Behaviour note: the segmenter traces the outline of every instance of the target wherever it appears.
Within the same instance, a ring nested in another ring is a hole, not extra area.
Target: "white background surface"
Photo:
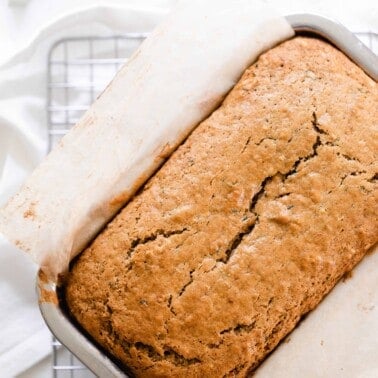
[[[132,4],[139,6],[144,5],[166,8],[174,4],[175,0],[138,0],[131,1],[119,0],[98,1],[94,0],[28,0],[25,6],[9,6],[8,1],[0,0],[0,45],[2,53],[0,58],[0,62],[4,61],[16,51],[29,44],[43,26],[67,12],[98,4],[115,4],[119,5]],[[266,3],[273,4],[285,14],[310,11],[317,13],[322,13],[338,19],[351,29],[361,31],[369,30],[378,31],[378,6],[376,0],[344,1],[340,0],[334,1],[319,1],[297,0],[287,1],[271,0]],[[25,317],[29,317],[29,313],[36,310],[31,308],[36,304],[32,279],[35,269],[26,258],[18,257],[16,266],[12,266],[7,277],[1,277],[1,284],[14,285],[14,293],[20,303],[25,302]],[[41,364],[23,374],[22,377],[51,377],[50,360],[44,360]],[[22,270],[26,280],[20,283],[12,280],[12,269]],[[0,339],[6,337],[6,330],[0,328]],[[23,332],[21,324],[18,332]],[[31,165],[37,164],[34,160]],[[22,359],[22,355],[17,358]]]
[[[26,5],[22,6],[8,6],[13,0],[0,0],[0,44],[2,52],[0,60],[4,59],[12,53],[29,42],[43,25],[68,11],[78,10],[89,6],[101,4],[113,4],[117,5],[128,4],[168,8],[174,4],[176,0],[84,0],[25,0]],[[266,2],[281,10],[286,14],[305,11],[318,12],[337,18],[347,26],[353,27],[355,29],[362,29],[369,28],[377,31],[378,27],[378,9],[377,0],[268,0]]]

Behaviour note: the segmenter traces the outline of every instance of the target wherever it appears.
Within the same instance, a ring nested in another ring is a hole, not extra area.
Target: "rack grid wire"
[[[47,101],[48,145],[49,151],[71,127],[75,124],[103,90],[119,69],[127,60],[147,35],[143,33],[127,33],[129,34],[101,37],[90,37],[68,38],[57,41],[51,48],[48,56],[47,79]],[[54,378],[87,378],[95,376],[88,369],[53,337],[52,342],[52,374]],[[370,31],[355,32],[356,36],[373,51],[378,53],[378,34]]]
[[[147,35],[143,33],[128,33],[128,34],[106,37],[91,37],[69,38],[57,41],[51,48],[48,56],[47,75],[47,101],[46,105],[48,129],[48,150],[52,148],[71,127],[75,124],[103,90],[119,69],[127,60]],[[52,342],[52,377],[57,378],[86,378],[95,377],[88,369],[53,337]]]

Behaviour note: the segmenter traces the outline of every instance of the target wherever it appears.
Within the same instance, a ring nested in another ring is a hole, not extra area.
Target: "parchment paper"
[[[248,0],[212,0],[206,1],[183,1],[164,23],[158,27],[142,45],[80,121],[32,174],[23,187],[0,212],[0,231],[21,249],[30,254],[52,280],[67,268],[69,262],[125,203],[193,128],[215,108],[249,65],[264,51],[293,35],[293,31],[285,19],[273,12],[262,3]]]
[[[336,286],[324,299],[297,327],[278,347],[257,370],[255,376],[257,378],[378,378],[378,247],[371,251],[352,272],[352,276],[339,282]]]

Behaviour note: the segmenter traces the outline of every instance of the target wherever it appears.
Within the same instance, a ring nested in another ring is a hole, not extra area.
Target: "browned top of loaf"
[[[75,318],[100,344],[139,376],[211,377],[242,376],[255,367],[304,314],[315,306],[345,272],[351,269],[378,238],[377,150],[378,91],[376,83],[331,45],[313,38],[297,37],[265,53],[249,68],[218,110],[202,122],[159,171],[83,253],[74,265],[67,284],[66,295],[69,308]]]

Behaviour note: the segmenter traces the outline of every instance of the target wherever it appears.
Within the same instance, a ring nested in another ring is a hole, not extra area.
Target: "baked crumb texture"
[[[66,298],[69,310],[82,327],[112,355],[139,377],[242,377],[253,371],[278,342],[293,329],[302,316],[315,307],[343,275],[351,269],[377,240],[378,228],[377,152],[378,148],[378,85],[340,52],[326,42],[308,37],[296,37],[263,54],[245,73],[220,107],[194,131],[158,172],[82,254],[74,264],[66,286]]]

